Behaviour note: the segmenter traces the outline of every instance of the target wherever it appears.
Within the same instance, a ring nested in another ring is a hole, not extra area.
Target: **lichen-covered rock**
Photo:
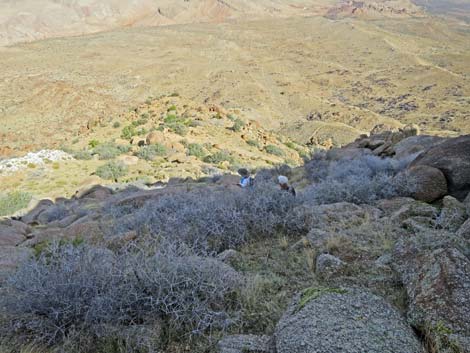
[[[364,352],[373,353],[422,353],[422,346],[411,328],[394,308],[383,299],[365,290],[356,288],[309,288],[294,300],[276,327],[275,336],[277,353],[332,353],[337,352],[360,353]]]
[[[409,299],[408,318],[410,323],[424,334],[429,341],[439,345],[453,345],[461,348],[463,352],[469,352],[470,347],[465,343],[470,341],[470,262],[468,257],[470,248],[468,242],[461,238],[452,236],[452,233],[430,233],[416,238],[404,239],[396,245],[393,255],[393,266],[400,275],[407,292]]]
[[[225,337],[218,342],[218,353],[270,353],[274,352],[273,341],[270,336],[242,335],[234,335]]]
[[[458,229],[457,234],[460,237],[462,237],[468,240],[470,240],[470,219],[469,219]]]
[[[392,222],[398,225],[400,224],[409,218],[414,217],[421,217],[436,218],[439,213],[437,208],[428,204],[420,202],[415,202],[411,204],[407,204],[403,206],[397,211],[392,214],[391,217]]]
[[[433,167],[441,170],[447,178],[449,194],[462,201],[470,191],[470,135],[466,135],[455,138],[452,138],[430,148],[419,156],[412,162],[411,166],[415,166],[424,165]]]
[[[346,263],[340,259],[332,255],[328,254],[321,254],[317,257],[315,269],[316,273],[322,277],[329,277],[339,273],[346,267]]]
[[[438,220],[439,225],[443,228],[452,231],[457,231],[467,219],[467,214],[466,210],[465,205],[460,202],[456,199],[450,196],[446,196],[443,200],[443,206],[440,214]]]
[[[408,169],[400,175],[406,178],[412,187],[413,190],[412,195],[416,200],[427,202],[432,202],[441,198],[446,195],[448,191],[447,186],[447,181],[442,171],[433,167],[422,165],[418,165]]]

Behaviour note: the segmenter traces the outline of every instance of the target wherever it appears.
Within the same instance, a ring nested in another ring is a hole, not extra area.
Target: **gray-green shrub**
[[[98,176],[104,179],[112,180],[116,180],[126,175],[128,171],[128,169],[123,163],[114,161],[111,161],[97,168],[96,173]]]
[[[152,145],[149,145],[141,147],[135,154],[138,157],[145,160],[153,160],[155,157],[159,156],[163,156],[167,153],[165,146],[164,146],[160,144],[156,144]]]
[[[4,193],[0,193],[0,216],[5,216],[10,215],[21,209],[27,207],[33,196],[29,193],[20,191],[14,191],[12,192]]]

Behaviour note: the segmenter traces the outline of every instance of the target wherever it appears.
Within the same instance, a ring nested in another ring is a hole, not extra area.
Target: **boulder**
[[[465,205],[460,202],[452,196],[446,196],[443,200],[443,206],[440,214],[438,219],[438,223],[442,228],[447,229],[451,231],[457,231],[467,219],[467,214],[466,210]]]
[[[470,219],[469,219],[458,229],[457,234],[457,236],[462,237],[470,241]]]
[[[12,246],[0,246],[0,282],[4,280],[23,262],[27,261],[33,254],[33,250],[29,248],[20,247]]]
[[[384,216],[389,217],[393,214],[399,210],[404,206],[406,206],[417,203],[415,202],[417,201],[410,197],[397,197],[390,199],[386,199],[377,201],[376,205],[378,209],[382,211]]]
[[[328,254],[320,254],[317,258],[316,263],[315,272],[320,276],[325,278],[333,276],[340,273],[345,269],[346,265],[342,260],[332,255]]]
[[[467,211],[467,214],[470,218],[470,192],[465,199],[463,203],[464,203],[465,206]]]
[[[166,138],[163,132],[159,131],[152,131],[147,135],[146,140],[147,145],[158,144],[162,144],[166,139]]]
[[[427,165],[441,170],[444,174],[447,180],[449,194],[462,201],[470,191],[470,135],[466,135],[455,138],[448,139],[436,146],[431,147],[419,156],[412,162],[411,166],[418,166]]]
[[[327,152],[326,156],[328,160],[335,161],[345,159],[355,159],[365,155],[371,154],[371,151],[369,149],[361,148],[332,148]]]
[[[25,239],[26,241],[26,236],[22,233],[13,227],[10,226],[0,225],[0,246],[15,246],[21,244]]]
[[[225,337],[218,342],[218,353],[269,353],[274,352],[273,342],[271,337],[267,336],[245,335],[234,335]]]
[[[442,171],[436,168],[424,165],[419,165],[410,168],[396,176],[401,177],[409,183],[413,191],[411,196],[417,200],[430,203],[445,196],[448,192],[447,185],[447,181]]]
[[[29,225],[37,223],[37,217],[43,212],[54,204],[51,200],[45,199],[40,201],[39,201],[37,205],[30,211],[25,215],[21,217],[21,221],[26,224]]]
[[[423,135],[414,136],[408,137],[402,140],[393,146],[394,154],[396,159],[400,159],[405,158],[424,151],[429,148],[443,142],[445,138],[435,136]]]
[[[420,202],[413,202],[415,203],[405,205],[391,215],[391,221],[396,224],[401,224],[407,219],[413,217],[419,217],[436,218],[439,213],[437,208],[428,204]]]
[[[337,352],[360,353],[366,352],[387,353],[417,353],[422,351],[421,343],[399,313],[383,299],[363,289],[353,288],[307,288],[297,297],[293,301],[277,325],[275,332],[276,353],[330,353]]]
[[[400,275],[409,297],[408,318],[410,323],[424,335],[429,342],[433,342],[439,346],[445,342],[462,349],[456,351],[469,352],[470,332],[470,262],[467,256],[461,252],[459,248],[469,249],[468,242],[459,244],[461,240],[439,234],[435,236],[428,233],[425,237],[400,241],[395,247],[393,255],[393,267]]]
[[[100,185],[92,185],[90,186],[86,186],[79,190],[75,193],[74,198],[78,199],[82,199],[86,198],[91,199],[102,201],[106,199],[113,194],[112,190],[104,186]]]

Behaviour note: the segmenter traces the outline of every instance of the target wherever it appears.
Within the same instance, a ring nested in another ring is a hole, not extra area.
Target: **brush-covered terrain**
[[[103,0],[0,0],[0,353],[470,353],[470,52],[469,9],[465,1],[350,0]],[[240,188],[240,168],[247,168],[253,179],[248,188]],[[278,176],[288,177],[288,188],[278,185]]]
[[[286,165],[257,171],[253,187],[242,189],[234,185],[239,178],[230,175],[176,182],[157,189],[128,186],[121,191],[97,185],[83,189],[73,197],[42,201],[22,216],[3,220],[0,225],[1,321],[2,352],[206,352],[237,353],[354,352],[467,353],[470,348],[469,294],[470,274],[470,141],[469,136],[442,138],[417,134],[417,130],[411,127],[398,131],[385,130],[357,140],[346,147],[317,153],[302,167],[292,169]],[[278,175],[286,175],[297,189],[297,197],[278,188],[275,181]]]

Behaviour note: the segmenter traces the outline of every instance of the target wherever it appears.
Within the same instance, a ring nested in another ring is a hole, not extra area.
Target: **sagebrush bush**
[[[219,151],[207,156],[202,160],[207,163],[218,164],[225,161],[232,163],[234,162],[234,159],[229,152],[225,151]]]
[[[234,123],[231,128],[231,130],[235,132],[239,132],[244,128],[245,124],[241,119],[237,118],[234,121]]]
[[[163,156],[167,153],[166,147],[160,144],[152,144],[154,145],[149,145],[141,147],[135,154],[138,157],[145,160],[152,160],[156,157],[159,156]]]
[[[285,155],[284,151],[280,148],[274,145],[268,145],[265,147],[265,151],[270,154],[278,156],[280,156],[280,157]]]
[[[113,159],[118,156],[122,153],[121,149],[116,144],[109,142],[108,143],[104,143],[99,145],[92,150],[93,154],[98,154],[100,160],[106,160]]]
[[[192,335],[226,329],[235,321],[237,309],[229,300],[242,281],[233,269],[213,259],[197,257],[188,250],[182,250],[173,244],[148,243],[143,246],[130,245],[117,254],[105,249],[84,245],[76,246],[53,243],[36,258],[32,259],[24,265],[8,280],[4,293],[0,299],[0,304],[5,315],[0,327],[2,337],[13,337],[19,344],[27,342],[51,346],[67,343],[80,352],[94,352],[97,345],[110,337],[115,337],[118,330],[136,325],[151,328],[157,324],[168,336],[172,331],[177,335]],[[155,351],[161,347],[150,347],[149,351]],[[73,340],[77,344],[87,346],[73,347]],[[164,342],[155,342],[158,346]]]
[[[371,203],[377,200],[400,196],[410,195],[416,185],[402,177],[397,174],[408,165],[411,159],[397,160],[390,158],[382,158],[370,155],[366,155],[353,159],[341,159],[337,161],[330,161],[326,159],[325,155],[321,154],[314,157],[305,167],[309,179],[316,182],[308,187],[303,194],[304,200],[318,204],[341,202],[364,203]]]
[[[130,125],[123,128],[121,134],[121,138],[126,139],[130,139],[137,134],[135,127],[132,125]]]
[[[159,237],[176,239],[203,254],[222,251],[231,248],[235,248],[248,241],[260,237],[270,237],[286,228],[290,220],[288,215],[296,203],[295,199],[290,193],[281,192],[274,184],[258,182],[254,187],[242,192],[238,190],[212,190],[208,192],[204,190],[165,196],[149,201],[136,212],[134,207],[120,209],[112,208],[109,212],[120,220],[111,232],[120,234],[134,229],[143,236]],[[126,217],[126,212],[132,212],[132,217]]]
[[[98,176],[104,179],[113,180],[117,180],[117,179],[126,175],[128,171],[128,169],[123,163],[114,161],[111,161],[97,168],[96,173]]]
[[[202,145],[196,143],[192,143],[187,145],[187,154],[190,156],[194,156],[201,160],[205,157],[207,153]]]
[[[23,208],[27,207],[33,196],[29,193],[20,191],[14,191],[12,192],[4,193],[0,193],[0,216],[5,216],[10,215]]]
[[[91,160],[93,157],[91,151],[87,150],[81,150],[72,153],[73,157],[78,160]]]

